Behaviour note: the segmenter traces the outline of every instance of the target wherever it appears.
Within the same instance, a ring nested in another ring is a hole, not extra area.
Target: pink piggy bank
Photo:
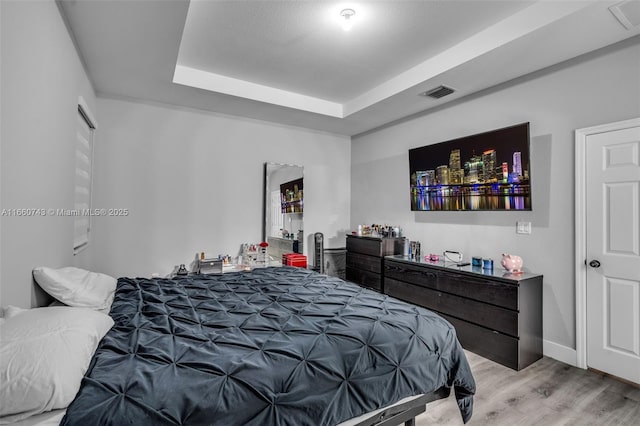
[[[512,273],[516,273],[521,271],[523,263],[523,259],[519,256],[507,254],[502,254],[501,265],[508,271]]]

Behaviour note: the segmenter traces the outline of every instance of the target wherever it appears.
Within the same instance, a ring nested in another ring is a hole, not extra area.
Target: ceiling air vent
[[[442,85],[435,88],[425,92],[421,93],[422,96],[431,97],[437,99],[441,98],[450,94],[454,92],[455,90],[451,88]]]

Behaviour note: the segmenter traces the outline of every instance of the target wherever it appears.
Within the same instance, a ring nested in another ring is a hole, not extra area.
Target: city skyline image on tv
[[[529,122],[521,124],[409,150],[411,203],[411,210],[416,211],[505,210],[531,210],[531,184],[529,150]]]

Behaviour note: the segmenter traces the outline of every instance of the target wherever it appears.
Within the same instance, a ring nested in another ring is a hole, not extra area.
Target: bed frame
[[[426,411],[426,404],[441,399],[446,398],[450,395],[451,389],[445,387],[431,393],[426,394],[406,402],[389,407],[380,411],[368,418],[354,424],[353,426],[397,426],[403,423],[406,426],[415,426],[415,417]]]

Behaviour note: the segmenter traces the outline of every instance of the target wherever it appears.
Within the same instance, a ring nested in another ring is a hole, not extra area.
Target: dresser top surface
[[[501,267],[499,259],[496,263],[494,259],[494,269],[483,269],[482,267],[469,265],[463,266],[457,266],[456,262],[442,261],[433,262],[422,259],[416,260],[411,260],[408,256],[400,255],[393,255],[391,256],[385,256],[385,259],[393,260],[411,265],[419,265],[441,270],[464,273],[477,276],[488,277],[496,279],[514,281],[522,281],[534,278],[542,277],[542,275],[529,272],[513,273],[509,272]]]
[[[279,237],[272,236],[268,236],[267,239],[268,240],[278,241],[289,242],[298,241],[297,238],[295,239]]]
[[[366,240],[373,240],[377,241],[388,240],[403,240],[406,238],[404,237],[388,237],[364,235],[346,234],[347,237],[351,237]]]

